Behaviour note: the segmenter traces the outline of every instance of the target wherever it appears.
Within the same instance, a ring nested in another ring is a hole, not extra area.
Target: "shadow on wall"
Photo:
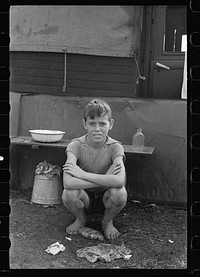
[[[16,136],[18,135],[19,119],[20,109],[21,105],[20,104],[21,98],[21,94],[19,93],[12,93],[11,91],[10,96],[10,103],[11,107],[10,114],[10,130],[9,130],[11,138],[12,136]]]

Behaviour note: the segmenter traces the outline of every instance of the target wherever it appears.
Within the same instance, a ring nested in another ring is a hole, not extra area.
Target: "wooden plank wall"
[[[62,95],[79,96],[103,97],[107,96],[122,97],[136,97],[136,74],[137,72],[135,62],[133,58],[112,57],[85,55],[81,54],[67,54],[67,88],[65,92],[63,92],[64,77],[64,53],[30,52],[10,52],[10,60],[11,82],[10,87],[11,91],[27,93],[38,93]]]

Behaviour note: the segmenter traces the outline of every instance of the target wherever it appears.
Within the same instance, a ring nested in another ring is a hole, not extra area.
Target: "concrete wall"
[[[187,103],[183,100],[168,100],[117,98],[104,98],[110,105],[113,111],[113,117],[115,121],[114,127],[109,135],[119,140],[124,144],[131,144],[133,134],[135,133],[138,125],[142,126],[143,132],[145,136],[145,146],[155,146],[154,155],[148,156],[133,155],[127,154],[126,158],[127,182],[129,196],[134,199],[157,202],[178,204],[185,205],[187,200],[187,155],[186,151],[187,147]],[[83,110],[88,101],[93,98],[87,97],[75,97],[61,96],[39,95],[23,95],[21,99],[19,113],[19,123],[18,133],[16,130],[17,109],[11,109],[11,133],[18,135],[29,135],[28,130],[40,128],[47,129],[56,129],[66,131],[65,138],[70,139],[84,134],[84,129],[82,125],[82,120]],[[28,183],[23,186],[29,187],[34,184]],[[65,159],[63,152],[63,158],[58,162],[62,163]],[[15,106],[16,102],[15,100],[10,104]],[[45,153],[43,153],[41,159],[45,157]],[[16,98],[11,96],[11,101]]]

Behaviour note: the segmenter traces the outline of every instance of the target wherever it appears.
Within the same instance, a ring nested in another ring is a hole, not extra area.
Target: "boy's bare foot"
[[[85,218],[84,220],[81,220],[77,218],[76,219],[71,225],[66,228],[66,231],[67,233],[72,235],[76,235],[79,228],[84,227],[86,223],[86,222]]]
[[[102,227],[104,234],[107,239],[114,239],[118,237],[120,233],[119,232],[113,225],[113,222],[111,221],[107,222],[103,222],[102,220]]]

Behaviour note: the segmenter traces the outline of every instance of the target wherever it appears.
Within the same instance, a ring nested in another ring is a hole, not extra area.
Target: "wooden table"
[[[12,144],[23,145],[29,145],[33,148],[31,149],[37,149],[40,147],[53,147],[66,148],[70,141],[71,140],[66,140],[62,139],[61,141],[53,143],[39,142],[35,141],[32,137],[28,136],[19,136],[17,137],[13,137],[11,138],[11,142]],[[146,145],[143,149],[139,150],[135,148],[131,145],[123,145],[125,153],[142,154],[149,155],[153,154],[154,151],[154,147],[148,147]]]

